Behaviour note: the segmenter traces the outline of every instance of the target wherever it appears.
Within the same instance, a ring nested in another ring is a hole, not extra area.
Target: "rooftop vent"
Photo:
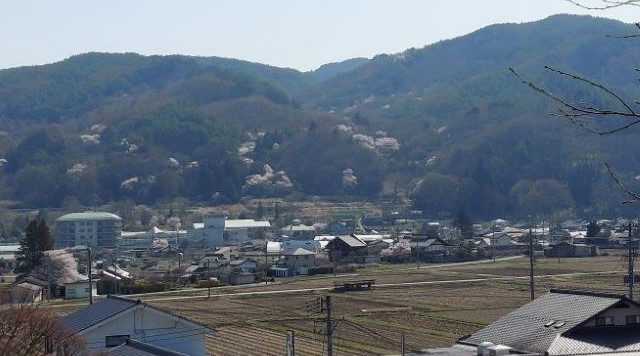
[[[509,355],[511,348],[507,346],[503,345],[496,345],[488,348],[489,354],[489,356],[498,356]]]
[[[489,355],[489,351],[488,348],[493,346],[495,345],[491,342],[481,342],[477,347],[477,356],[487,356]]]
[[[557,329],[565,325],[566,323],[562,321],[559,321],[557,322],[552,326]]]

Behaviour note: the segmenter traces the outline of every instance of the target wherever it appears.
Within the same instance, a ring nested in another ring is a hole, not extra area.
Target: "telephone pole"
[[[530,300],[534,300],[535,296],[534,285],[534,256],[533,241],[533,237],[531,224],[530,222],[529,231],[529,265],[530,272],[529,270],[530,280]]]
[[[331,317],[331,296],[326,296],[325,298],[324,307],[326,311],[326,325],[327,347],[327,356],[333,356],[333,321]]]
[[[633,301],[634,297],[635,271],[634,270],[635,259],[637,251],[636,249],[635,242],[633,239],[633,227],[632,223],[629,223],[628,240],[628,274],[629,283],[628,296]]]

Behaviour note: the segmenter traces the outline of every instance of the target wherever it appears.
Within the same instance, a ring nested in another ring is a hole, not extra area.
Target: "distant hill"
[[[556,109],[552,102],[521,84],[507,69],[511,66],[532,80],[576,101],[608,101],[590,88],[545,72],[545,64],[600,80],[633,100],[637,87],[635,68],[640,61],[640,52],[631,40],[606,37],[634,33],[635,27],[620,22],[585,16],[558,15],[533,23],[492,25],[462,37],[392,55],[379,55],[371,59],[356,58],[323,66],[308,73],[227,58],[88,53],[55,64],[0,71],[0,138],[0,158],[6,159],[0,179],[0,197],[21,201],[27,206],[58,206],[78,200],[85,206],[129,199],[150,204],[181,198],[208,204],[254,196],[319,195],[402,201],[409,199],[415,208],[435,217],[451,214],[462,204],[472,217],[544,215],[558,218],[576,213],[585,217],[624,213],[622,194],[603,169],[602,162],[611,162],[621,178],[633,188],[640,164],[640,145],[635,128],[610,138],[594,136],[561,119],[547,115]]]

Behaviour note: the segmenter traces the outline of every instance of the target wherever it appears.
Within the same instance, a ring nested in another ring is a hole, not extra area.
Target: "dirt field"
[[[370,355],[399,353],[401,333],[405,335],[406,348],[410,350],[450,345],[462,336],[469,334],[529,301],[528,259],[522,258],[503,262],[451,267],[416,269],[412,266],[384,266],[359,270],[359,275],[341,278],[375,278],[380,286],[370,291],[338,293],[330,293],[336,322],[334,338],[336,355]],[[207,339],[211,355],[283,355],[285,348],[286,330],[294,330],[296,337],[296,351],[304,355],[323,355],[325,327],[318,309],[318,299],[330,292],[323,290],[281,294],[237,295],[233,293],[304,288],[320,288],[333,286],[333,277],[311,280],[293,279],[281,284],[224,291],[229,295],[185,300],[149,300],[154,304],[211,325],[218,330]],[[536,292],[538,296],[552,288],[583,289],[625,294],[626,287],[622,282],[622,273],[565,275],[574,272],[584,273],[623,270],[621,256],[606,256],[597,258],[575,259],[541,259],[536,262],[537,275],[560,274],[560,276],[536,278]],[[478,278],[490,278],[482,281],[435,284],[404,285],[389,287],[381,284],[415,282],[428,282]],[[526,278],[504,279],[511,276]]]

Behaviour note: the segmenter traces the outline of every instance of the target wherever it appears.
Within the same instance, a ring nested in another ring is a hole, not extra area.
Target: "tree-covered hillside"
[[[410,200],[415,207],[434,217],[453,213],[462,205],[474,217],[576,214],[587,216],[627,213],[620,204],[622,195],[601,165],[609,161],[622,178],[632,186],[640,165],[640,143],[633,129],[612,137],[596,137],[563,120],[547,115],[555,109],[553,102],[524,86],[509,70],[510,66],[537,83],[571,98],[605,100],[587,86],[544,72],[545,64],[599,80],[632,98],[636,89],[635,67],[640,61],[640,50],[630,41],[606,36],[630,34],[634,26],[592,17],[562,15],[532,23],[493,25],[462,37],[393,55],[379,55],[371,60],[355,59],[328,65],[306,73],[232,59],[176,56],[142,56],[134,54],[82,54],[56,64],[0,71],[0,196],[32,207],[53,206],[73,202],[91,205],[128,199],[143,203],[157,203],[183,197],[204,204],[236,200],[243,196],[315,195]]]

